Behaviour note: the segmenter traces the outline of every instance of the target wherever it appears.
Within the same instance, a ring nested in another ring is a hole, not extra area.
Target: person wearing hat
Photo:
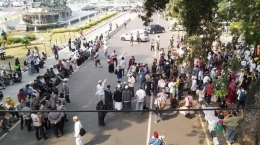
[[[155,131],[153,134],[152,138],[149,140],[149,145],[163,145],[163,141],[159,138],[159,136],[158,132]]]
[[[68,83],[67,85],[68,80],[66,77],[64,80],[63,78],[62,91],[64,93],[66,101],[68,104],[69,106],[71,102],[70,103],[69,92],[69,88]]]
[[[105,86],[106,78],[103,82],[100,80],[99,79],[98,83],[96,87],[96,91],[95,95],[98,95],[99,101],[101,100],[104,101],[104,94]]]
[[[33,124],[35,131],[35,135],[38,142],[41,138],[39,134],[39,133],[43,136],[44,140],[47,140],[48,138],[44,132],[43,126],[43,122],[44,120],[42,114],[36,112],[32,112],[31,116]],[[40,108],[36,108],[36,110],[38,109]]]
[[[105,105],[108,110],[113,110],[113,94],[111,90],[110,91],[111,87],[110,85],[107,85],[107,89],[104,91],[105,101]]]
[[[61,126],[61,122],[62,116],[60,112],[50,112],[48,115],[48,120],[49,120],[51,124],[51,128],[52,128],[54,133],[57,138],[59,138],[58,129],[60,132],[62,136],[64,134],[62,124]],[[51,110],[56,110],[56,108],[51,108]]]
[[[132,98],[134,94],[134,87],[135,79],[131,73],[128,78],[128,87],[129,89],[132,93]]]
[[[128,86],[125,86],[125,90],[123,91],[122,96],[123,105],[125,110],[131,110],[131,102],[132,94],[130,90],[129,91]]]
[[[23,112],[23,117],[25,120],[28,132],[34,131],[33,130],[31,126],[32,120],[30,115],[32,114],[29,112]],[[25,102],[25,106],[23,107],[21,111],[31,111],[30,107],[29,109],[30,103],[31,102]]]
[[[121,110],[122,108],[122,91],[121,86],[119,83],[116,88],[116,90],[115,88],[113,95],[114,93],[114,99],[113,97],[114,101],[114,106],[115,110]]]

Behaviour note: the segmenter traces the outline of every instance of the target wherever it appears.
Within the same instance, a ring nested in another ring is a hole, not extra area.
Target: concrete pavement
[[[142,114],[126,113],[109,113],[105,119],[106,127],[99,127],[97,121],[97,113],[68,113],[68,117],[71,119],[74,115],[78,115],[87,133],[83,138],[83,143],[86,145],[95,145],[99,144],[106,145],[146,145],[148,140],[152,135],[154,131],[156,131],[165,136],[166,145],[206,145],[205,136],[199,121],[197,115],[192,113],[193,118],[189,120],[182,115],[175,112],[164,114],[163,122],[155,124],[153,118],[153,114],[147,113]],[[69,84],[71,92],[70,93],[72,104],[66,108],[69,110],[94,110],[99,99],[95,95],[96,90],[95,89],[98,80],[103,80],[107,78],[106,85],[110,84],[114,90],[116,83],[116,77],[114,73],[108,73],[107,60],[102,57],[101,61],[103,68],[94,68],[94,61],[88,61],[70,77]],[[108,43],[109,48],[108,51],[110,55],[115,49],[119,57],[122,53],[127,62],[133,54],[136,58],[136,62],[151,64],[154,53],[150,51],[150,42],[145,42],[140,44],[134,43],[134,46],[130,46],[129,41],[120,41],[120,35],[134,29],[142,29],[143,27],[140,19],[136,18],[127,25],[127,29],[123,29],[116,34]],[[72,121],[65,123],[65,135],[57,139],[53,135],[52,131],[48,130],[47,133],[50,139],[43,141],[36,141],[33,132],[28,133],[24,130],[22,131],[17,127],[7,135],[2,143],[3,145],[16,144],[23,142],[29,145],[41,144],[44,145],[71,145],[75,144],[73,133],[74,125]],[[169,40],[173,33],[166,30],[166,33],[159,34],[161,37],[161,46],[165,48],[169,45]],[[149,96],[147,99],[147,106],[153,104],[154,98]],[[166,28],[167,28],[169,24],[163,20],[159,20],[160,24]],[[138,76],[135,86],[135,90],[140,84]],[[135,109],[135,100],[132,104],[132,108]],[[150,35],[151,38],[155,38],[156,35]],[[124,76],[123,81],[128,80]],[[100,51],[101,57],[104,52]]]

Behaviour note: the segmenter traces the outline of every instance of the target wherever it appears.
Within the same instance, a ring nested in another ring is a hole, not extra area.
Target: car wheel
[[[162,32],[163,33],[166,31],[163,29]]]
[[[155,34],[155,31],[152,31],[152,34]]]
[[[121,37],[121,41],[125,41],[125,38],[123,37]]]

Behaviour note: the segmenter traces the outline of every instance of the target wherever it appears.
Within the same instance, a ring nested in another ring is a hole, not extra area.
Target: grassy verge
[[[33,49],[35,45],[36,46],[39,48],[39,52],[46,52],[48,56],[52,55],[51,46],[52,48],[53,44],[57,44],[59,45],[67,43],[70,37],[72,41],[73,40],[78,37],[78,32],[68,32],[64,33],[58,33],[54,34],[50,33],[33,33],[39,38],[43,40],[39,41],[33,41],[29,46],[28,45],[26,50],[25,46],[22,44],[17,44],[7,45],[5,51],[6,55],[10,55],[15,57],[14,58],[18,57],[20,61],[22,69],[26,67],[23,64],[26,54],[28,50],[27,49]],[[109,21],[110,21],[119,15],[118,13],[117,15],[105,20],[94,26],[89,29],[83,30],[84,33],[87,33]],[[11,65],[15,64],[14,63],[14,59],[8,59],[4,60],[0,60],[0,71],[6,64],[7,66],[10,61]]]

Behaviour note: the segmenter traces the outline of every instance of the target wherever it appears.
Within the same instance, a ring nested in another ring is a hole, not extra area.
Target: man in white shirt
[[[134,87],[135,79],[131,73],[130,76],[128,78],[128,85],[129,89],[133,95],[134,93]],[[132,97],[133,97],[133,96],[132,95]]]
[[[140,87],[137,91],[136,94],[137,99],[136,104],[136,110],[143,110],[144,102],[146,94],[144,90],[143,90],[141,86]],[[143,112],[140,113],[143,114]]]
[[[116,51],[114,49],[113,52],[111,55],[111,57],[114,59],[112,60],[116,62],[116,67],[118,64]]]
[[[105,58],[107,58],[108,51],[108,47],[107,44],[103,44],[105,45],[103,46]]]
[[[159,34],[156,38],[156,49],[159,50],[160,48],[160,38]]]
[[[126,65],[126,60],[125,62],[124,57],[122,57],[120,62],[119,65],[120,67],[121,65],[121,69],[124,77],[124,72]]]
[[[104,103],[104,95],[105,85],[104,87],[106,80],[106,78],[103,82],[100,80],[98,81],[98,85],[96,87],[96,91],[97,89],[96,96],[97,94],[100,102],[102,100]]]
[[[157,97],[154,102],[155,110],[156,110],[154,118],[155,118],[155,121],[153,122],[158,123],[158,121],[159,119],[162,123],[163,112],[159,110],[161,110],[164,108],[160,108],[161,105],[159,104],[165,104],[166,102],[166,101],[160,93],[157,95]]]
[[[196,94],[197,86],[197,82],[196,78],[197,80],[196,76],[192,76],[192,82],[191,89],[193,98],[195,98]]]
[[[0,45],[0,56],[2,60],[6,59],[4,57],[4,50],[1,44]]]
[[[158,85],[159,91],[160,93],[162,89],[164,89],[166,84],[164,79],[163,78],[160,78],[159,82],[158,80]]]

